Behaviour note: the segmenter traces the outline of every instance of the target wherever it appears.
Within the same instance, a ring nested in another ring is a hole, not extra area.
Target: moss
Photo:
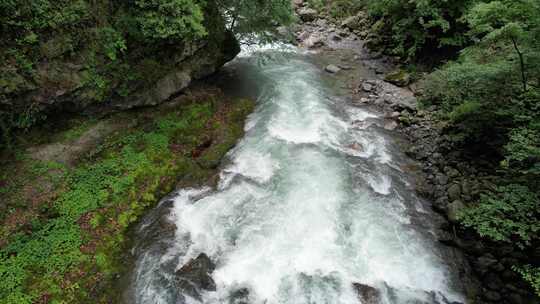
[[[108,303],[114,296],[113,281],[124,269],[128,230],[140,217],[162,197],[174,189],[178,184],[187,185],[201,184],[214,176],[219,161],[242,134],[244,119],[253,107],[252,102],[244,100],[231,101],[218,94],[204,97],[204,100],[185,100],[177,106],[133,111],[116,115],[110,119],[130,121],[133,127],[111,135],[92,151],[88,152],[75,166],[68,167],[55,163],[30,160],[24,151],[20,160],[12,162],[0,177],[1,185],[0,198],[7,203],[9,212],[2,220],[0,259],[0,303],[66,302],[71,303]],[[74,127],[49,137],[67,143],[78,139],[96,120],[79,121]]]
[[[389,82],[398,86],[406,86],[410,84],[411,78],[410,74],[407,71],[400,69],[390,73],[385,76],[385,81]]]

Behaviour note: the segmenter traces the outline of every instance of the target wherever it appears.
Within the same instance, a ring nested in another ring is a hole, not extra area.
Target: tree
[[[272,39],[270,31],[281,25],[289,24],[292,20],[293,15],[292,13],[291,0],[215,0],[219,8],[225,14],[229,29],[233,31],[239,38],[248,40],[259,39],[265,40]]]

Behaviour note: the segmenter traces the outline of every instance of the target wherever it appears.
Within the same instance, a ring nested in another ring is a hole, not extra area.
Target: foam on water
[[[427,239],[411,225],[409,209],[417,203],[409,201],[397,193],[403,190],[394,183],[390,164],[394,161],[388,149],[388,140],[372,128],[356,129],[349,127],[354,122],[378,118],[374,114],[358,110],[351,115],[340,115],[334,110],[338,105],[334,99],[325,98],[324,82],[320,80],[319,70],[296,55],[261,54],[250,52],[244,56],[271,58],[263,63],[256,61],[261,72],[269,81],[258,102],[258,107],[247,123],[247,134],[228,156],[230,163],[222,169],[219,189],[183,190],[176,196],[171,216],[177,227],[171,251],[177,254],[176,269],[204,252],[218,265],[212,276],[217,286],[217,291],[201,291],[201,300],[172,297],[166,302],[162,288],[158,290],[150,277],[140,277],[137,303],[227,303],[234,292],[243,288],[248,288],[250,303],[360,303],[352,283],[362,283],[378,288],[382,294],[384,303],[405,303],[422,300],[426,303],[436,303],[433,295],[461,302],[461,296],[450,287],[450,274],[432,240]],[[150,276],[151,271],[141,271]],[[352,143],[359,145],[351,149]]]

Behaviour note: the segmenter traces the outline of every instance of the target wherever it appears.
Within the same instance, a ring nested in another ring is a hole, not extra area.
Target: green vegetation
[[[92,1],[86,0],[40,0],[36,1],[0,0],[0,116],[0,149],[10,143],[13,130],[26,129],[50,116],[50,102],[70,100],[69,108],[79,111],[90,106],[137,98],[139,93],[147,90],[203,46],[207,52],[220,59],[220,54],[233,53],[237,46],[230,42],[231,36],[227,34],[225,17],[234,18],[230,28],[239,37],[243,35],[265,34],[276,25],[288,22],[291,18],[290,2],[283,0],[261,1],[175,0]],[[196,62],[195,66],[206,66],[207,62],[200,63]]]
[[[311,4],[320,9],[325,9],[337,18],[354,15],[361,9],[368,13],[371,28],[370,45],[383,50],[388,54],[398,56],[415,68],[422,63],[430,67],[435,60],[439,67],[423,80],[423,103],[427,106],[434,106],[445,126],[445,131],[462,151],[493,163],[498,167],[495,189],[486,189],[479,200],[461,215],[462,224],[474,229],[481,235],[494,241],[509,243],[523,250],[538,250],[540,243],[540,100],[540,2],[536,0],[460,0],[456,1],[386,0],[310,0]],[[529,282],[540,296],[540,264],[536,261],[530,261],[536,265],[516,266],[516,270]],[[442,64],[441,59],[454,59]]]
[[[74,166],[47,161],[31,160],[25,152],[20,152],[20,160],[7,166],[1,177],[0,199],[8,204],[2,215],[0,238],[0,304],[15,304],[43,302],[52,303],[110,303],[116,296],[109,287],[118,273],[122,273],[122,254],[125,249],[127,228],[161,197],[173,190],[179,180],[184,185],[199,184],[209,179],[220,160],[242,134],[244,119],[252,111],[253,103],[246,100],[223,101],[220,95],[205,97],[206,101],[194,100],[174,108],[152,109],[114,116],[112,120],[132,126],[107,137],[104,142],[87,153]],[[64,144],[84,135],[89,126],[95,123],[91,121],[63,132],[58,136]]]

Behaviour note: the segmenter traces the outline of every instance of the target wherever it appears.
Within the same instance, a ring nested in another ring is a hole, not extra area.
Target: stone
[[[341,25],[342,27],[347,28],[351,30],[356,30],[360,28],[361,24],[361,17],[359,16],[352,16],[347,18],[341,23]]]
[[[327,66],[326,65],[325,70],[326,72],[334,74],[339,72],[341,69],[337,66],[332,64]]]
[[[196,298],[200,298],[199,290],[216,291],[216,285],[211,276],[212,273],[215,269],[215,265],[205,253],[201,253],[197,258],[191,260],[184,265],[177,271],[175,272],[176,278],[179,288],[183,290],[186,293]]]
[[[400,112],[395,111],[393,112],[389,115],[389,118],[397,119],[398,118],[402,115],[401,114]]]
[[[461,196],[461,189],[459,184],[453,184],[448,188],[447,192],[450,200],[451,201],[459,200]]]
[[[304,1],[302,0],[293,0],[293,5],[296,7],[302,7],[304,5]]]
[[[363,151],[363,149],[362,145],[356,142],[349,145],[349,148],[357,151]]]
[[[464,204],[459,200],[455,200],[447,206],[447,217],[449,221],[453,223],[457,223],[460,212],[466,208]]]
[[[492,291],[486,291],[484,294],[484,298],[485,298],[490,301],[496,302],[501,300],[501,296],[498,292]]]
[[[403,70],[397,70],[387,74],[385,77],[385,81],[386,81],[400,87],[404,87],[410,84],[410,75],[406,72]]]
[[[364,304],[379,304],[381,301],[381,295],[380,291],[373,287],[363,284],[357,283],[353,283],[353,286],[357,293],[359,300]]]
[[[306,47],[311,48],[317,48],[323,46],[324,46],[325,42],[323,41],[323,37],[319,34],[315,33],[308,35],[308,38],[303,41],[303,45]]]
[[[374,86],[372,84],[365,82],[362,85],[362,90],[365,92],[372,92],[374,88]]]
[[[230,298],[229,303],[232,304],[248,304],[250,303],[249,298],[249,290],[246,288],[242,288],[237,290],[236,290],[230,294]]]
[[[307,22],[313,21],[317,18],[318,14],[318,13],[315,9],[309,8],[301,8],[297,12],[302,21]]]
[[[447,185],[449,180],[449,178],[445,175],[441,173],[438,173],[436,176],[436,180],[438,184],[443,185]],[[436,158],[435,154],[434,157]]]
[[[393,130],[397,129],[399,125],[398,124],[397,122],[392,120],[392,121],[385,122],[384,127],[384,129],[389,130]]]

